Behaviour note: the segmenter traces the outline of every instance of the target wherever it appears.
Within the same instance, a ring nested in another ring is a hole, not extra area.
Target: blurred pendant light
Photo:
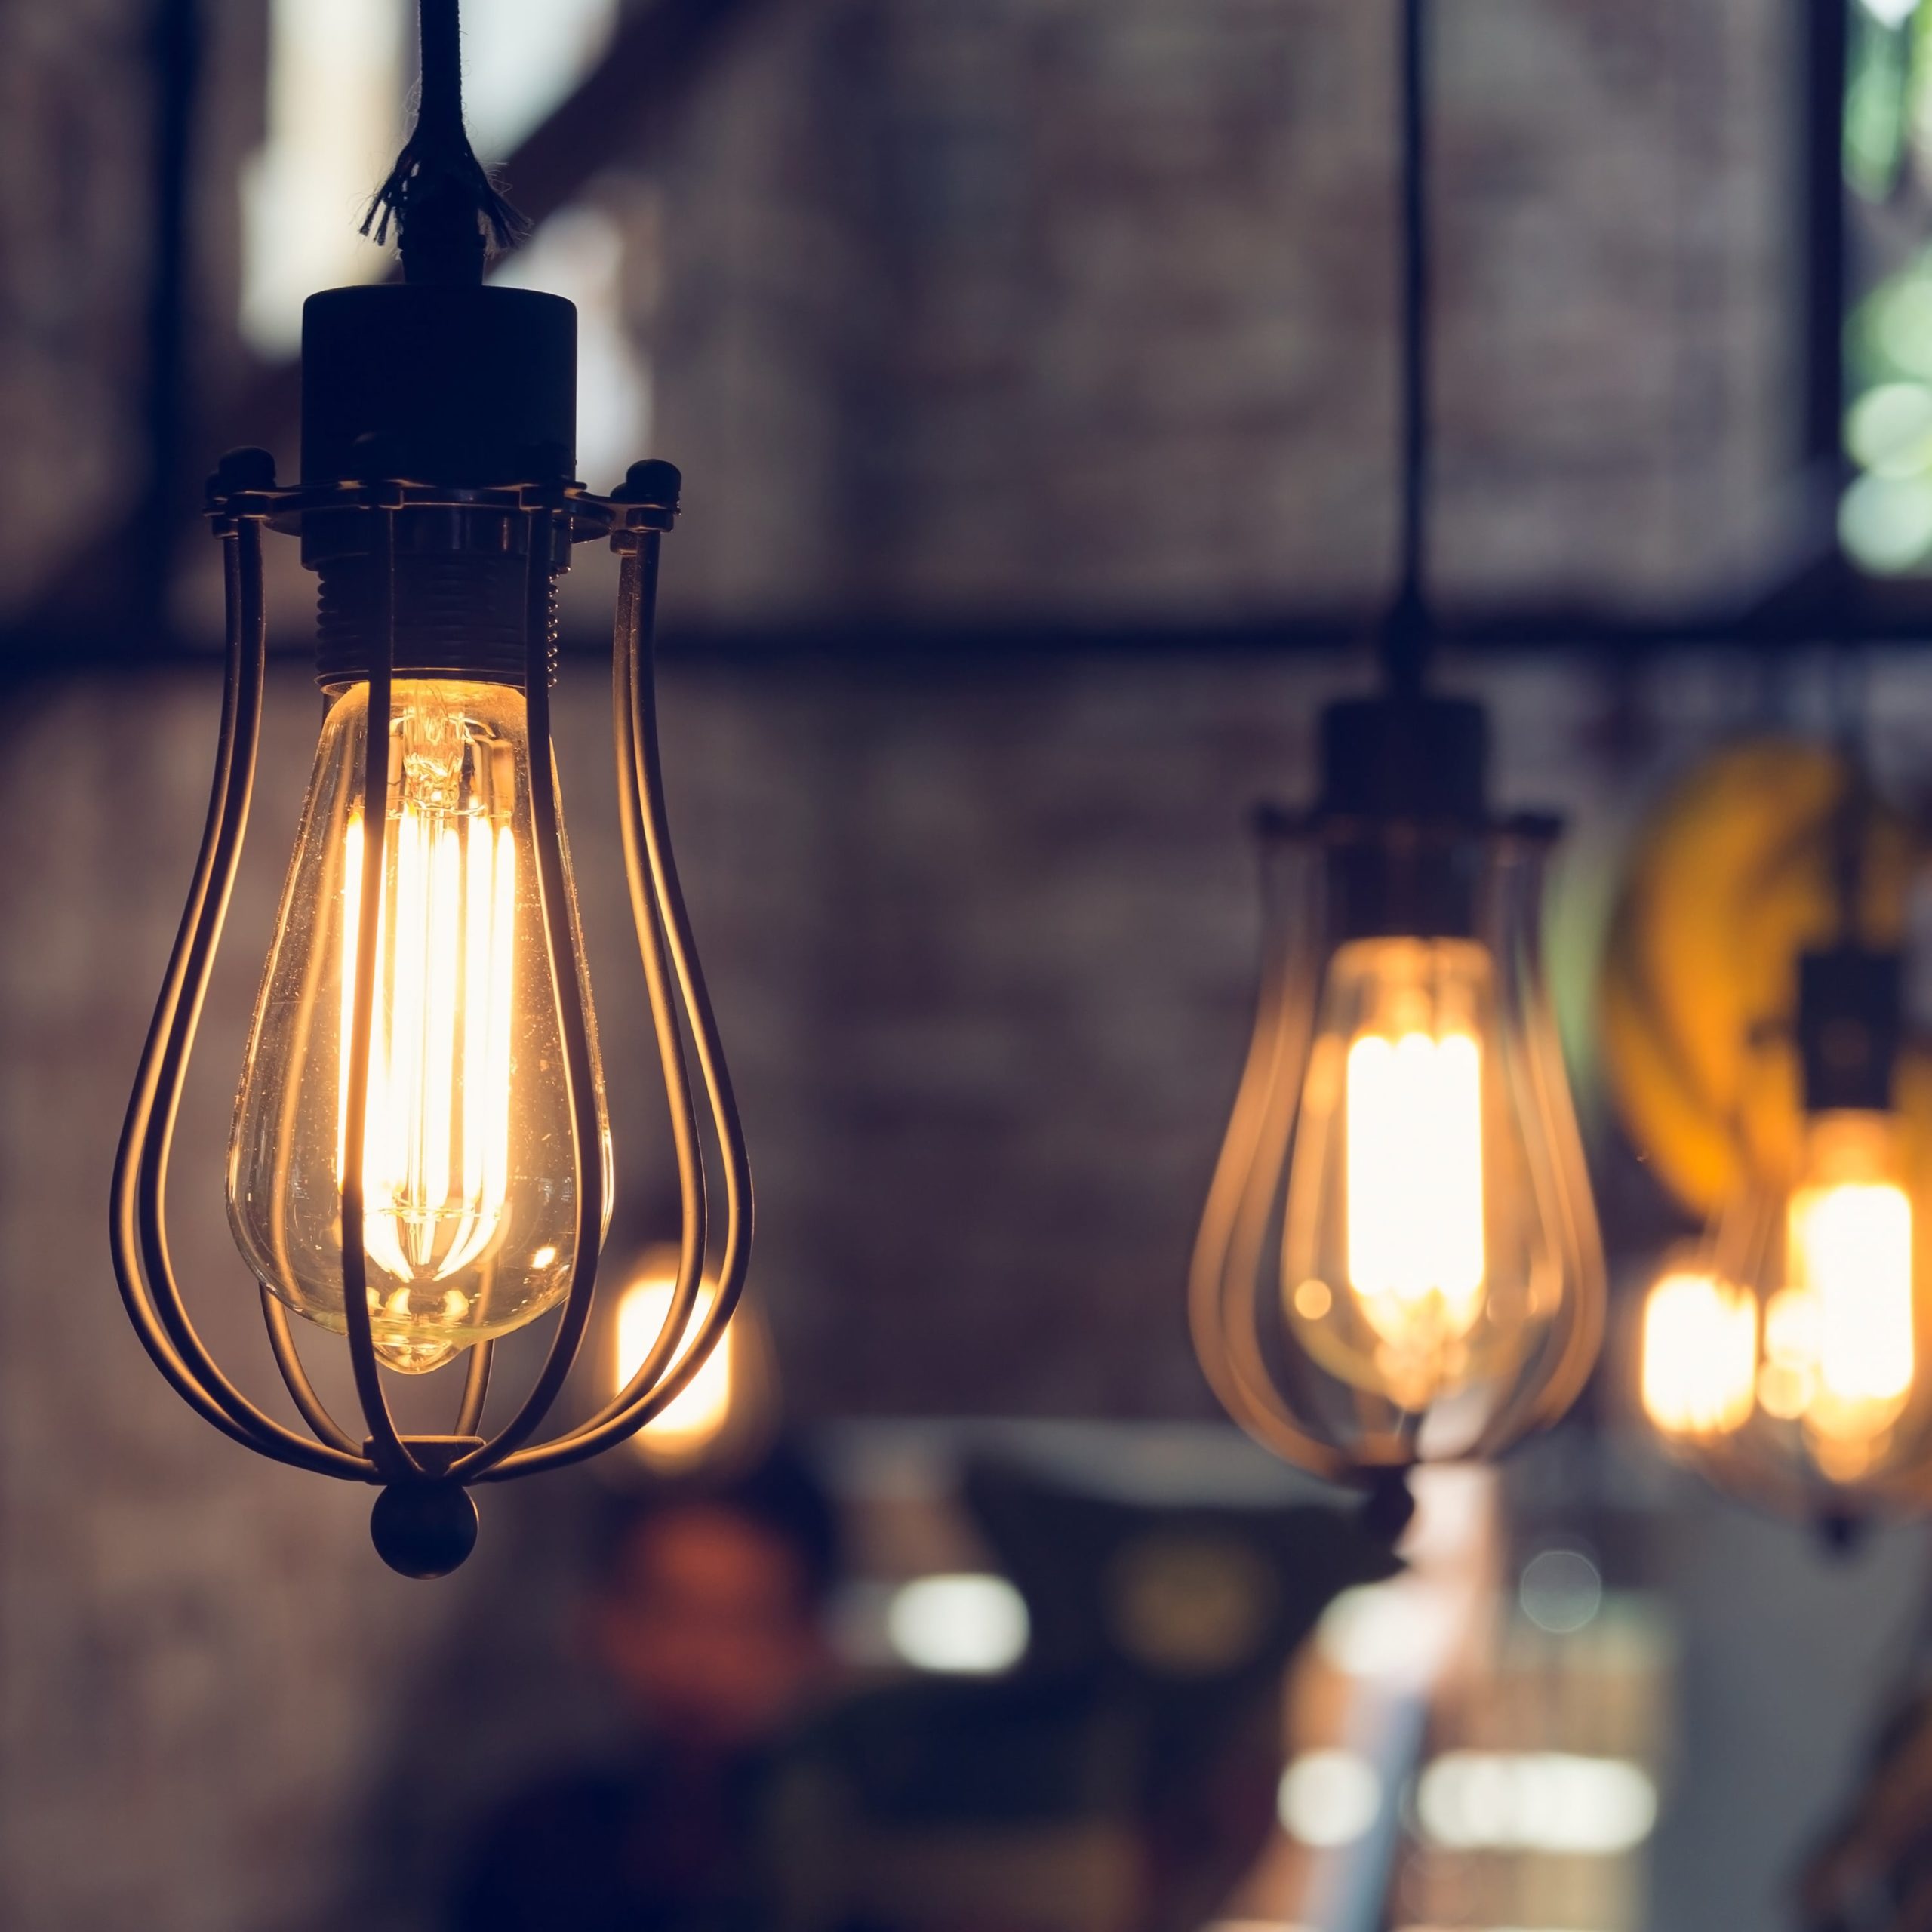
[[[1751,1294],[1713,1272],[1702,1251],[1694,1251],[1669,1260],[1645,1296],[1639,1345],[1640,1397],[1644,1411],[1655,1427],[1668,1436],[1699,1442],[1730,1435],[1749,1420],[1755,1403],[1758,1359],[1758,1307]]]
[[[116,1269],[134,1327],[166,1378],[205,1419],[248,1448],[315,1472],[382,1486],[372,1527],[384,1560],[408,1574],[441,1574],[467,1555],[477,1521],[467,1486],[577,1462],[637,1432],[699,1376],[730,1321],[749,1263],[752,1198],[741,1131],[672,859],[659,756],[650,651],[659,541],[675,518],[679,478],[668,463],[641,463],[608,500],[574,481],[575,310],[557,297],[484,285],[486,235],[503,244],[515,224],[472,155],[463,128],[457,0],[421,0],[422,94],[417,126],[374,206],[378,241],[395,220],[404,280],[312,296],[303,321],[303,481],[279,488],[266,452],[234,452],[211,479],[209,506],[226,558],[228,675],[211,810],[183,920],[137,1078],[114,1180],[112,1228]],[[684,1229],[661,1322],[622,1388],[587,1422],[534,1444],[587,1326],[612,1186],[602,1084],[549,734],[557,581],[573,543],[607,536],[621,559],[614,647],[614,699],[623,843],[679,1168]],[[259,1282],[271,1350],[309,1435],[277,1423],[235,1388],[198,1337],[169,1264],[164,1209],[170,1145],[185,1071],[238,860],[254,771],[266,665],[261,531],[294,531],[319,582],[318,674],[328,709],[243,1068],[227,1168],[230,1225]],[[491,1435],[481,1434],[494,1340],[555,1309],[559,1319],[534,1386]],[[448,1435],[405,1436],[392,1420],[381,1371],[423,1374],[463,1356],[468,1364]],[[361,1416],[353,1429],[331,1417],[303,1369],[289,1312],[346,1339]],[[701,1288],[713,1218],[683,1033],[688,1028],[725,1183],[715,1277]]]
[[[1832,943],[1801,951],[1795,961],[1795,1017],[1788,1025],[1758,1025],[1746,1046],[1746,1067],[1770,1100],[1740,1106],[1740,1171],[1694,1254],[1675,1260],[1647,1291],[1640,1340],[1639,1388],[1652,1426],[1721,1485],[1817,1522],[1835,1538],[1874,1510],[1923,1506],[1932,1497],[1932,1413],[1923,1324],[1932,1212],[1923,1128],[1903,1109],[1903,961],[1897,948],[1867,943],[1863,866],[1876,805],[1857,759],[1850,758],[1835,824]],[[1753,1145],[1749,1123],[1770,1112],[1790,1121],[1780,1146]]]
[[[778,1420],[778,1384],[775,1358],[761,1313],[752,1300],[742,1298],[732,1321],[682,1392],[638,1432],[632,1441],[640,1457],[654,1471],[674,1475],[701,1467],[712,1472],[747,1466],[769,1447]],[[608,1360],[608,1381],[614,1395],[626,1387],[665,1327],[677,1289],[678,1255],[664,1247],[648,1251],[617,1300]],[[706,1277],[683,1331],[687,1341],[700,1335],[716,1297],[717,1284]],[[682,1342],[673,1367],[683,1361]]]
[[[1487,729],[1480,706],[1426,691],[1427,289],[1423,0],[1402,0],[1404,480],[1401,586],[1383,630],[1383,694],[1332,706],[1321,721],[1322,791],[1311,811],[1258,815],[1269,890],[1269,928],[1254,1036],[1196,1243],[1189,1294],[1194,1343],[1211,1384],[1233,1417],[1277,1454],[1323,1476],[1367,1482],[1387,1527],[1406,1520],[1405,1470],[1417,1461],[1491,1456],[1570,1406],[1592,1364],[1602,1325],[1601,1248],[1560,1051],[1540,974],[1539,913],[1543,861],[1559,829],[1549,818],[1493,817],[1486,796]]]

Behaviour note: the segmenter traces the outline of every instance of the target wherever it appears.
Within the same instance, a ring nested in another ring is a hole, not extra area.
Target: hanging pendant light
[[[1496,817],[1487,799],[1487,723],[1480,706],[1426,691],[1427,286],[1422,0],[1403,0],[1404,484],[1401,584],[1383,632],[1385,694],[1333,706],[1321,721],[1321,791],[1312,811],[1257,814],[1268,884],[1268,932],[1254,1040],[1198,1238],[1189,1287],[1194,1343],[1212,1387],[1233,1417],[1276,1453],[1327,1478],[1367,1482],[1390,1529],[1407,1518],[1404,1472],[1415,1462],[1493,1455],[1570,1406],[1592,1364],[1602,1325],[1601,1247],[1558,1040],[1540,978],[1539,921],[1543,863],[1560,828],[1545,817]]]
[[[697,1377],[731,1318],[749,1264],[752,1202],[742,1133],[678,881],[659,761],[651,649],[659,544],[677,512],[678,473],[663,462],[640,463],[608,499],[574,481],[575,310],[558,297],[484,285],[486,233],[502,244],[512,226],[463,132],[457,0],[421,0],[422,96],[417,128],[371,213],[380,241],[395,220],[405,279],[312,296],[303,315],[303,480],[281,487],[265,451],[234,452],[211,478],[208,507],[226,558],[227,681],[210,811],[187,905],[137,1078],[112,1186],[112,1244],[125,1303],[165,1377],[206,1420],[250,1449],[300,1468],[381,1487],[371,1526],[379,1552],[405,1574],[440,1575],[464,1560],[477,1531],[469,1487],[577,1462],[635,1434]],[[620,557],[612,677],[623,846],[680,1177],[682,1240],[660,1327],[622,1388],[589,1420],[536,1442],[589,1320],[613,1180],[602,1078],[555,774],[550,724],[557,581],[574,543],[602,536]],[[320,585],[318,670],[328,709],[242,1070],[227,1164],[229,1221],[260,1286],[270,1350],[308,1434],[278,1423],[240,1392],[208,1353],[189,1316],[168,1254],[165,1197],[177,1107],[244,839],[266,678],[263,529],[297,534]],[[554,1310],[557,1325],[534,1386],[493,1433],[481,1433],[495,1340]],[[417,1375],[465,1362],[448,1434],[404,1435],[392,1417],[383,1371]],[[290,1313],[346,1340],[361,1417],[346,1427],[321,1402],[297,1355]],[[724,1183],[721,1214],[707,1194],[700,1112],[685,1057],[688,1029]]]
[[[1932,1498],[1932,1377],[1925,1372],[1927,1306],[1932,1293],[1932,1174],[1923,1124],[1906,1103],[1909,1076],[1902,952],[1867,940],[1863,855],[1872,848],[1877,804],[1855,758],[1849,758],[1835,827],[1834,940],[1798,953],[1791,1022],[1754,1026],[1745,1047],[1745,1067],[1756,1089],[1743,1097],[1738,1172],[1695,1252],[1667,1269],[1647,1292],[1640,1341],[1639,1387],[1645,1415],[1667,1442],[1721,1487],[1817,1524],[1836,1541],[1868,1515],[1924,1508]]]

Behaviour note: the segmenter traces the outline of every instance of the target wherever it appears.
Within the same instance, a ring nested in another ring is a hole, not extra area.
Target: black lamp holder
[[[1894,1072],[1903,1037],[1903,974],[1901,954],[1850,943],[1801,955],[1798,963],[1797,1042],[1801,1071],[1802,1105],[1807,1115],[1834,1111],[1887,1112],[1892,1108]]]

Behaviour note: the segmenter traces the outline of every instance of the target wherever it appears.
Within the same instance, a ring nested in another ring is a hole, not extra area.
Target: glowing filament
[[[1654,1285],[1645,1303],[1642,1330],[1641,1400],[1650,1420],[1666,1434],[1703,1436],[1733,1432],[1748,1421],[1753,1407],[1758,1345],[1756,1302],[1750,1294],[1703,1273],[1679,1270],[1666,1274]]]
[[[389,820],[379,918],[363,1166],[365,1244],[371,1263],[405,1284],[447,1279],[477,1262],[497,1236],[508,1195],[515,854],[511,830],[475,812],[440,810],[431,796],[405,795]],[[343,933],[336,1170],[343,1177],[365,845],[362,818],[349,818],[343,856]]]
[[[1399,1352],[1423,1353],[1469,1333],[1482,1312],[1485,1275],[1481,1051],[1470,1033],[1408,1032],[1394,1038],[1376,1032],[1360,1034],[1349,1047],[1346,1075],[1346,1251],[1349,1284],[1374,1331]]]
[[[1907,1195],[1895,1184],[1843,1184],[1799,1189],[1791,1198],[1789,1227],[1794,1294],[1808,1298],[1807,1315],[1800,1321],[1795,1303],[1784,1325],[1810,1333],[1814,1379],[1804,1414],[1809,1426],[1822,1435],[1843,1441],[1867,1438],[1888,1428],[1905,1407],[1915,1371],[1912,1296],[1912,1210]]]

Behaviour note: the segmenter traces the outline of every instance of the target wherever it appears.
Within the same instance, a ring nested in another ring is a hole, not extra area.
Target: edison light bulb
[[[1493,1456],[1564,1414],[1580,1391],[1601,1337],[1602,1254],[1560,1044],[1541,969],[1541,881],[1558,824],[1540,815],[1492,816],[1484,783],[1485,732],[1481,709],[1463,700],[1401,694],[1335,704],[1323,715],[1321,791],[1309,811],[1260,810],[1268,913],[1260,994],[1247,1057],[1198,1233],[1189,1277],[1189,1321],[1201,1367],[1228,1412],[1276,1454],[1324,1477],[1370,1481],[1379,1510],[1412,1464]]]
[[[393,1368],[421,1372],[534,1318],[565,1293],[574,1263],[577,1192],[562,1037],[538,883],[529,797],[529,747],[523,693],[507,684],[408,677],[394,680],[362,1176],[367,1296],[377,1354]],[[365,859],[362,785],[368,709],[366,682],[336,694],[326,716],[245,1063],[229,1158],[229,1220],[242,1251],[269,1290],[295,1312],[340,1334],[345,1329],[340,1220],[357,944]],[[594,1069],[598,1062],[580,943],[574,943]],[[601,1159],[611,1167],[600,1069],[595,1071]]]
[[[1337,950],[1328,967],[1305,1077],[1284,1215],[1281,1280],[1289,1326],[1329,1373],[1413,1412],[1509,1367],[1561,1294],[1561,1260],[1548,1225],[1548,1192],[1498,1063],[1500,1027],[1492,958],[1473,940],[1400,938],[1354,940]]]
[[[731,1419],[734,1392],[734,1353],[740,1322],[734,1318],[686,1386],[638,1433],[635,1441],[648,1459],[681,1463],[696,1460],[721,1435]],[[627,1287],[617,1304],[613,1393],[621,1391],[645,1361],[669,1313],[676,1284],[669,1274],[648,1273]],[[681,1362],[691,1341],[698,1334],[716,1297],[713,1283],[701,1281],[672,1364]]]
[[[1641,1399],[1651,1423],[1667,1435],[1696,1438],[1728,1435],[1742,1428],[1752,1416],[1758,1371],[1758,1308],[1750,1293],[1695,1266],[1669,1268],[1653,1285],[1645,1300],[1641,1340]]]
[[[1806,1115],[1798,1160],[1780,1182],[1751,1181],[1724,1208],[1711,1241],[1712,1272],[1695,1282],[1668,1277],[1653,1290],[1645,1319],[1642,1388],[1646,1413],[1666,1435],[1697,1442],[1714,1477],[1830,1518],[1850,1498],[1916,1497],[1923,1484],[1927,1414],[1917,1374],[1918,1224],[1901,1146],[1900,1116],[1876,1109],[1834,1107]]]

